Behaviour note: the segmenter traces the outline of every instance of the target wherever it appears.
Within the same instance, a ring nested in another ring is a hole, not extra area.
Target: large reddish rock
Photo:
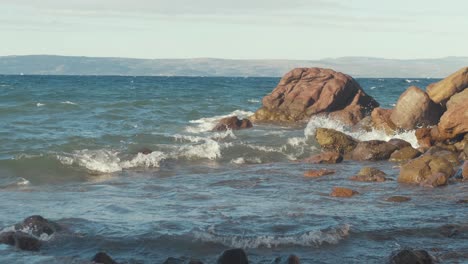
[[[250,119],[253,121],[293,122],[300,121],[306,121],[312,116],[317,114],[341,111],[337,115],[349,122],[355,124],[366,115],[368,115],[378,104],[372,97],[366,94],[355,80],[348,75],[328,69],[316,68],[296,68],[286,74],[280,81],[277,87],[268,95],[264,97],[262,101],[263,105]]]
[[[438,129],[440,136],[444,139],[451,139],[468,132],[468,89],[465,89],[464,91],[457,94],[453,95],[447,103],[447,110],[442,116],[438,125]]]
[[[436,83],[432,84],[427,87],[427,93],[432,100],[436,103],[444,103],[448,101],[453,95],[462,91],[468,87],[468,67],[464,67],[446,78]]]
[[[442,109],[440,105],[435,104],[423,90],[415,86],[411,86],[400,96],[393,111],[392,112],[390,118],[393,123],[399,128],[406,129],[414,129],[421,126],[429,126],[437,124],[442,114]]]
[[[373,110],[371,114],[372,121],[374,128],[385,131],[388,134],[393,134],[397,128],[395,124],[393,122],[390,117],[392,113],[392,109],[385,109],[378,107]]]
[[[426,184],[431,181],[433,187],[434,186],[443,185],[447,182],[441,181],[442,177],[439,173],[445,175],[446,180],[454,174],[453,165],[448,161],[444,158],[435,156],[428,155],[424,155],[420,157],[412,160],[402,166],[399,173],[398,182],[403,183],[409,183]]]
[[[225,131],[229,129],[235,130],[251,128],[252,126],[252,122],[248,119],[244,119],[240,120],[237,116],[233,116],[229,117],[223,118],[219,120],[217,125],[213,128],[213,131]]]
[[[398,149],[395,145],[384,141],[376,140],[371,140],[369,141],[363,141],[358,143],[354,149],[349,155],[350,159],[361,161],[373,161],[384,160],[389,159],[392,153]]]

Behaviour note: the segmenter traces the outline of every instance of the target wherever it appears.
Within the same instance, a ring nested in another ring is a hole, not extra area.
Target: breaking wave
[[[216,125],[219,119],[226,118],[224,117],[236,116],[241,119],[246,118],[254,114],[253,112],[241,110],[235,110],[229,114],[203,118],[189,121],[192,125],[185,128],[186,132],[193,133],[199,133],[211,131]]]

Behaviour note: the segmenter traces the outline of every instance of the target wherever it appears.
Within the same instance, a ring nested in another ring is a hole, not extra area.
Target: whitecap
[[[256,99],[248,99],[247,101],[250,103],[260,103],[260,100]]]
[[[45,105],[45,104],[39,102],[35,105],[38,107],[41,107]]]
[[[60,103],[63,104],[76,105],[78,104],[70,101],[64,101]]]
[[[370,87],[371,90],[373,90],[378,87],[375,86]]]
[[[214,128],[219,120],[223,118],[232,116],[236,116],[241,119],[246,118],[254,114],[253,112],[241,110],[236,110],[226,115],[222,115],[210,117],[207,117],[189,121],[190,123],[195,125],[186,127],[185,130],[186,131],[190,133],[200,133],[210,131]]]

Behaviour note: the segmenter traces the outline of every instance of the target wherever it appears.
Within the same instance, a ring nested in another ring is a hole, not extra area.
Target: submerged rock
[[[442,185],[446,184],[440,176],[432,176],[438,173],[442,173],[446,176],[445,179],[447,179],[453,175],[454,173],[453,167],[451,163],[445,159],[440,157],[428,155],[425,155],[418,158],[411,160],[407,163],[402,166],[399,173],[398,182],[402,183],[431,184],[437,184],[436,186]]]
[[[359,171],[357,175],[350,177],[350,180],[356,181],[367,182],[382,182],[386,181],[386,175],[384,172],[372,167],[364,167]]]
[[[411,199],[410,197],[402,196],[391,196],[386,199],[386,201],[391,202],[396,202],[398,203],[410,201]]]
[[[94,263],[105,264],[119,264],[111,258],[107,253],[103,252],[98,252],[92,259],[92,260]]]
[[[384,160],[388,159],[391,155],[397,148],[396,146],[387,142],[378,140],[372,140],[368,141],[363,141],[358,143],[354,149],[350,154],[350,158],[354,160],[363,161],[373,161]]]
[[[389,259],[388,263],[391,264],[431,264],[435,263],[433,258],[432,257],[427,251],[423,250],[418,250],[404,249],[392,253]]]
[[[343,158],[343,157],[340,153],[332,151],[327,151],[321,153],[302,160],[303,162],[317,164],[324,164],[322,163],[329,164],[334,164],[342,162]]]
[[[275,258],[275,260],[271,263],[274,264],[300,264],[300,258],[295,255],[290,255],[286,258],[280,257]]]
[[[151,154],[153,151],[151,149],[144,147],[146,148],[142,148],[138,150],[138,153],[143,153],[141,154],[147,155]]]
[[[354,195],[359,194],[359,192],[353,190],[348,188],[340,187],[335,187],[332,189],[332,193],[331,191],[330,196],[335,197],[351,197]]]
[[[397,162],[407,161],[408,160],[413,159],[421,155],[421,152],[417,150],[410,146],[409,146],[396,151],[392,153],[389,159],[390,161]]]
[[[307,177],[319,177],[336,173],[336,171],[334,170],[325,169],[322,169],[318,170],[309,170],[304,173],[304,176]]]
[[[217,264],[249,264],[248,259],[246,254],[244,250],[239,248],[235,248],[237,249],[233,249],[225,250],[217,260]]]
[[[58,231],[62,230],[61,229],[60,225],[52,221],[48,220],[43,217],[39,215],[35,215],[25,218],[22,223],[15,225],[15,229],[18,230],[26,230],[36,237],[40,237],[42,234],[51,235]]]
[[[275,89],[262,100],[263,106],[251,117],[253,121],[293,122],[308,120],[311,116],[322,113],[329,113],[343,110],[342,114],[353,123],[358,121],[371,112],[378,104],[371,96],[367,95],[355,80],[351,77],[342,73],[334,71],[330,69],[314,68],[296,68],[284,75]]]
[[[250,128],[253,127],[252,122],[248,119],[244,119],[240,120],[237,116],[233,116],[229,117],[223,118],[219,120],[217,125],[213,128],[213,131],[225,131],[229,129],[233,130],[237,130]]]
[[[425,92],[418,87],[412,86],[405,91],[399,98],[393,111],[390,117],[391,121],[399,128],[406,129],[414,129],[420,126],[429,126],[437,124],[442,114],[442,108],[433,102]]]
[[[345,154],[351,152],[355,148],[357,144],[357,140],[353,139],[352,137],[341,132],[333,129],[323,128],[317,128],[316,131],[315,138],[319,145],[324,149],[330,151],[339,152],[337,153]]]
[[[8,232],[2,233],[0,235],[0,243],[9,245],[14,246],[19,249],[29,251],[39,251],[41,244],[40,240],[33,236],[29,234],[23,232],[15,231],[17,232],[10,231],[12,232]]]
[[[446,78],[436,83],[432,84],[427,87],[427,93],[432,100],[436,103],[441,103],[443,104],[449,100],[453,95],[462,91],[468,87],[468,67],[464,67]]]

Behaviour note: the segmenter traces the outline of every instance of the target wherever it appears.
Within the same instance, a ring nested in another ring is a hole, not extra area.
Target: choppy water
[[[68,232],[54,235],[39,253],[20,252],[6,246],[0,246],[0,263],[83,263],[98,251],[103,250],[124,263],[162,263],[167,257],[194,256],[212,264],[219,253],[228,247],[244,247],[253,263],[269,263],[277,256],[296,253],[304,263],[381,263],[393,250],[408,246],[425,249],[447,262],[464,261],[462,256],[451,253],[468,254],[468,211],[465,204],[456,204],[457,200],[466,199],[467,186],[459,183],[435,189],[399,185],[394,181],[379,183],[356,183],[346,179],[367,164],[383,169],[394,180],[398,174],[398,168],[392,162],[358,163],[349,161],[336,165],[313,165],[294,162],[319,151],[312,137],[316,127],[330,127],[346,130],[338,124],[328,119],[314,119],[305,127],[288,128],[269,125],[259,125],[250,130],[210,133],[217,119],[229,115],[248,116],[261,105],[261,98],[276,86],[279,78],[232,78],[45,76],[0,76],[0,227],[8,227],[30,215],[39,214],[67,226]],[[436,80],[426,79],[357,79],[362,87],[385,107],[391,107],[410,84],[423,87]],[[349,186],[362,194],[349,199],[332,198],[327,195],[333,186]],[[317,179],[303,178],[304,170],[324,167],[336,169],[337,174]],[[353,135],[361,139],[386,139],[384,134],[378,131],[367,132],[353,131]],[[412,198],[410,202],[398,204],[383,201],[390,195],[406,195]],[[398,136],[417,145],[413,133],[407,132]],[[149,155],[137,154],[143,147],[155,151]]]

